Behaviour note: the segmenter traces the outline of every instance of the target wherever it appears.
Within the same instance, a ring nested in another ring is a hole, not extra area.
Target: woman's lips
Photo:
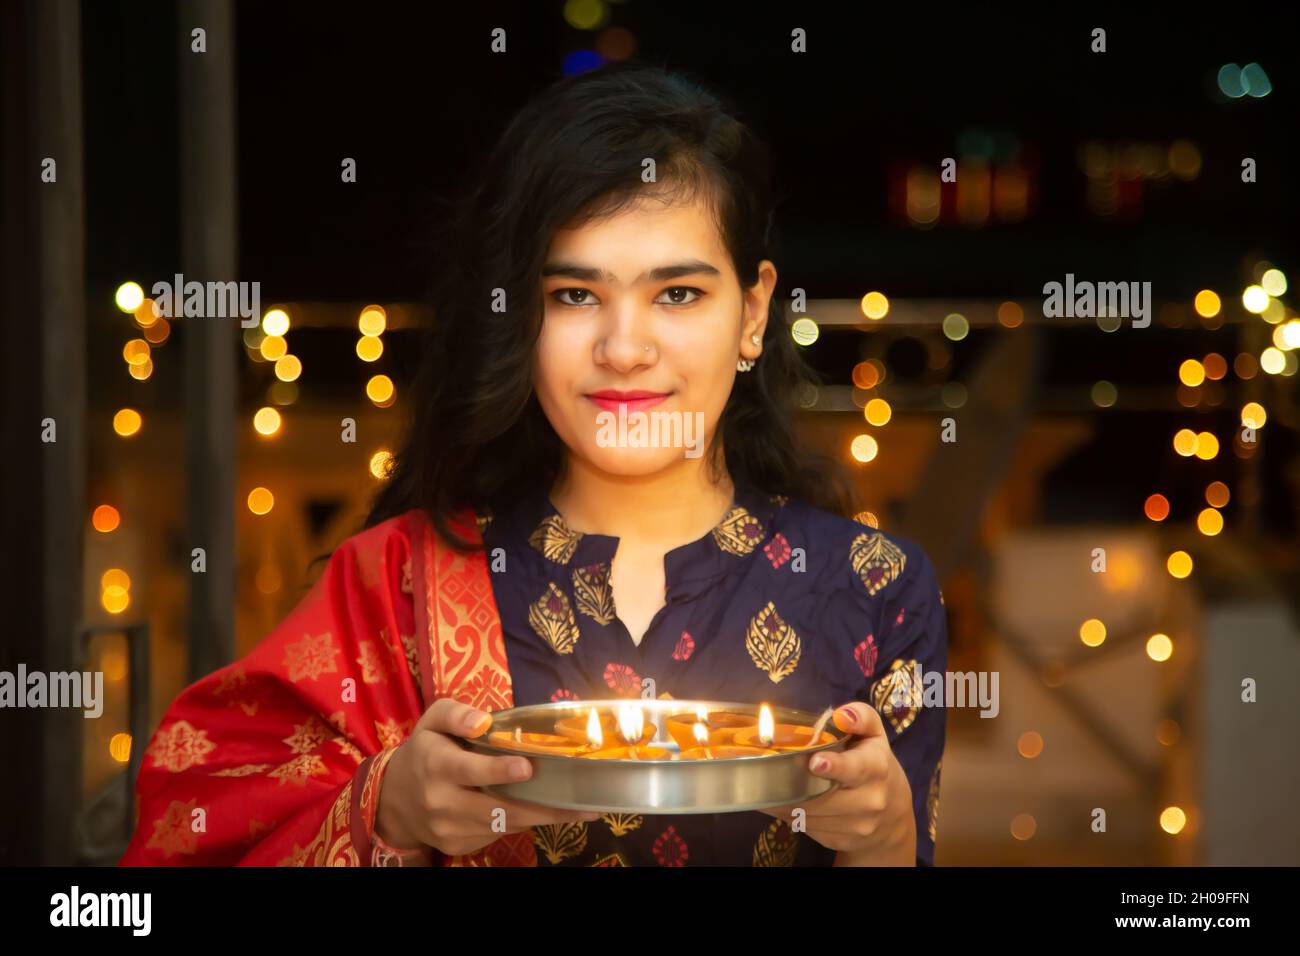
[[[620,406],[625,406],[628,413],[647,410],[663,402],[670,394],[639,390],[631,391],[604,390],[587,394],[587,398],[602,409],[617,413]]]

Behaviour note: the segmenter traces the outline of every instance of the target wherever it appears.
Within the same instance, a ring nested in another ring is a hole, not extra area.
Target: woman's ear
[[[758,358],[761,352],[761,346],[753,344],[755,336],[760,344],[764,337],[771,300],[775,287],[777,276],[775,265],[768,259],[759,263],[757,283],[744,291],[744,310],[741,333],[740,353],[743,358],[753,360]]]

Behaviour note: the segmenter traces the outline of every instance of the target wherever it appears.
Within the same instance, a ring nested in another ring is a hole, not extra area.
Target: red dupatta
[[[450,697],[489,712],[514,706],[502,632],[484,552],[458,553],[440,540],[421,511],[413,510],[348,538],[332,555],[320,579],[283,622],[245,657],[186,688],[168,709],[146,751],[137,783],[138,827],[119,865],[372,865],[371,841],[380,785],[389,759],[433,700]],[[473,854],[453,857],[435,852],[438,866],[536,866],[537,859],[530,833],[507,834]],[[476,542],[481,538],[475,517],[467,510],[456,523],[460,534]]]

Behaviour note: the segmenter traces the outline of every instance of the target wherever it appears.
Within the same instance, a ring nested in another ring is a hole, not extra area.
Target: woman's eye
[[[552,296],[563,305],[578,306],[589,304],[589,301],[592,297],[590,290],[579,288],[563,288],[555,291]],[[564,299],[565,295],[573,297],[572,300]]]
[[[662,294],[668,297],[668,302],[665,304],[676,305],[681,305],[690,304],[698,300],[703,294],[702,290],[692,287],[671,287]],[[687,294],[691,298],[684,298]]]

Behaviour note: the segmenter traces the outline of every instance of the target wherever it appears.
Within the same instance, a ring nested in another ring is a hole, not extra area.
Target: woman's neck
[[[589,464],[570,457],[564,472],[550,491],[551,502],[575,531],[626,538],[663,546],[665,550],[698,539],[716,526],[733,501],[734,487],[728,474],[716,482],[709,479],[705,456],[685,460],[652,475],[640,476],[614,475],[592,468]]]

